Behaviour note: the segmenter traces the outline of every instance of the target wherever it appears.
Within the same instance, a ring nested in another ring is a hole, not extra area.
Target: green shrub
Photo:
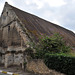
[[[36,53],[35,52],[34,57],[38,59],[38,58],[43,59],[44,59],[46,64],[48,67],[56,70],[64,73],[68,75],[74,75],[75,73],[75,64],[74,66],[75,62],[75,57],[71,57],[66,54],[71,50],[70,46],[67,46],[65,41],[63,40],[63,36],[62,38],[57,32],[57,34],[53,34],[55,35],[48,37],[50,36],[42,35],[40,38],[38,44],[32,43],[31,42],[31,47],[32,45],[34,49],[35,47]]]
[[[48,54],[45,54],[44,60],[45,58],[45,63],[50,69],[54,69],[61,72],[66,74],[69,75],[75,75],[75,57],[66,56],[65,54],[52,54],[46,53]]]
[[[45,35],[42,35],[39,41],[39,44],[35,46],[36,48],[36,56],[38,56],[38,58],[43,58],[44,57],[46,53],[62,53],[60,52],[65,53],[66,53],[70,51],[71,48],[70,47],[66,45],[65,41],[63,40],[63,36],[62,38],[57,32],[57,34],[53,34],[55,35],[49,37]]]

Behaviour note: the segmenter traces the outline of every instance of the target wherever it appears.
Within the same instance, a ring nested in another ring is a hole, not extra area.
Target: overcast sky
[[[6,1],[10,4],[20,9],[33,14],[38,16],[44,19],[59,25],[74,32],[75,32],[75,0],[0,0],[0,15],[2,11],[5,3]]]

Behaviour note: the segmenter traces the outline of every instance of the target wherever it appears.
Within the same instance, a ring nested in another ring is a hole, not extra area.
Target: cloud
[[[4,5],[4,1],[2,0],[0,0],[0,15],[1,15]]]
[[[55,18],[52,22],[57,24],[61,26],[63,26],[59,23],[61,22],[58,22]]]
[[[9,2],[9,4],[13,5],[14,4],[12,0],[5,0],[5,2]]]
[[[75,31],[73,31],[74,32],[75,34]]]
[[[67,0],[67,4],[62,7],[61,7],[59,15],[63,16],[61,18],[57,18],[58,20],[64,27],[73,31],[75,31],[75,19],[74,14],[75,16],[75,9],[74,11],[75,7],[75,1],[71,0],[73,1],[69,1],[69,3]]]
[[[50,5],[52,7],[57,7],[67,4],[63,1],[65,0],[43,0]]]
[[[33,0],[33,2],[37,5],[37,9],[41,9],[44,5],[43,1],[41,0]]]
[[[63,1],[65,0],[27,0],[25,1],[27,5],[34,3],[36,4],[38,9],[44,8],[42,7],[47,5],[45,4],[47,4],[52,7],[57,7],[67,4]]]

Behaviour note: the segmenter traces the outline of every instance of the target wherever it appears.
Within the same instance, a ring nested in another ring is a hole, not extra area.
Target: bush
[[[44,60],[45,58],[45,63],[50,69],[54,69],[61,72],[66,74],[69,75],[75,75],[75,57],[66,56],[65,54],[52,54],[46,53],[48,54],[45,54]]]
[[[70,47],[66,45],[65,41],[63,40],[63,36],[62,38],[58,33],[56,34],[52,35],[54,36],[49,37],[45,35],[42,35],[39,41],[39,43],[40,44],[36,45],[36,54],[37,58],[43,58],[44,57],[46,53],[62,53],[60,52],[65,53],[70,51]]]
[[[49,37],[50,36],[42,35],[40,38],[38,44],[32,43],[30,43],[31,47],[33,47],[36,51],[35,55],[34,53],[34,58],[35,58],[39,59],[37,58],[44,59],[46,64],[50,69],[54,69],[61,72],[66,74],[69,75],[75,75],[75,57],[72,57],[68,55],[68,53],[71,49],[70,46],[67,46],[65,41],[64,41],[63,37],[62,37],[57,33],[53,35]]]

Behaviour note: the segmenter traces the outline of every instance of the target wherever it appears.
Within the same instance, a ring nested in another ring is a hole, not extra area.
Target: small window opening
[[[8,31],[10,31],[10,26],[8,26]]]
[[[8,13],[7,11],[7,15],[8,17]]]

